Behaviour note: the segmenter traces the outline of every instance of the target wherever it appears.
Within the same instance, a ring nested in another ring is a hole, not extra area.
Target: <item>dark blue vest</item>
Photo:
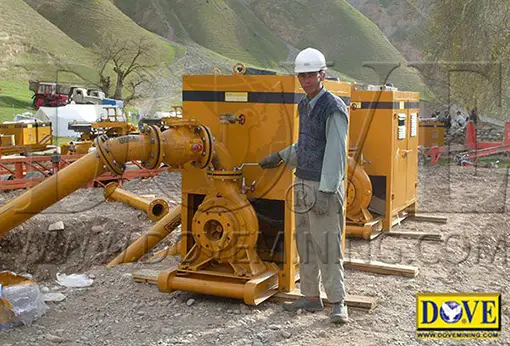
[[[299,114],[299,135],[297,147],[297,166],[295,174],[298,177],[307,180],[320,181],[326,144],[326,126],[327,120],[334,112],[338,111],[347,115],[346,106],[342,99],[334,95],[327,90],[317,101],[314,106],[312,111],[308,114],[308,101],[305,96],[300,102],[298,106]]]

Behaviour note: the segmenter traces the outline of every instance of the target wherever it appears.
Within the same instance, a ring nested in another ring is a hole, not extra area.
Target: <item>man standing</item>
[[[469,115],[469,120],[473,121],[476,126],[478,120],[478,116],[477,107],[474,107],[471,112],[470,117]]]
[[[300,309],[312,312],[324,310],[324,306],[320,296],[320,280],[321,276],[329,300],[333,303],[331,319],[335,323],[345,323],[349,320],[345,299],[343,260],[341,236],[343,231],[344,219],[343,205],[344,199],[344,182],[346,167],[348,119],[346,106],[342,100],[325,89],[323,83],[325,78],[326,62],[323,54],[316,49],[308,48],[299,53],[295,61],[295,72],[306,95],[299,103],[299,133],[298,142],[263,159],[259,164],[263,169],[276,168],[282,160],[288,166],[296,169],[296,178],[294,187],[297,247],[300,258],[300,271],[301,293],[305,296],[291,304],[284,305],[284,310],[293,311]]]

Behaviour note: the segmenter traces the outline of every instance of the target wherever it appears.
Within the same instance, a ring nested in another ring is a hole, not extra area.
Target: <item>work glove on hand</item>
[[[266,157],[259,162],[259,164],[263,169],[276,168],[282,160],[278,152],[276,152]]]
[[[324,214],[328,211],[329,203],[329,198],[331,194],[332,193],[327,193],[319,190],[317,193],[316,199],[314,204],[312,210],[315,214],[320,215]]]

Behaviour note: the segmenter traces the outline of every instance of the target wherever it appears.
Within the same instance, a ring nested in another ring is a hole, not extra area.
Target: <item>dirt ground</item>
[[[422,344],[447,345],[510,345],[510,333],[506,327],[510,324],[509,291],[510,232],[508,206],[508,173],[506,169],[481,169],[452,166],[420,167],[419,188],[419,212],[449,217],[446,225],[405,220],[397,229],[404,230],[441,232],[446,237],[444,242],[426,241],[381,237],[371,242],[360,240],[347,241],[346,257],[418,266],[421,272],[415,279],[346,270],[347,293],[377,297],[379,303],[372,312],[350,309],[350,323],[341,327],[329,324],[328,309],[322,313],[291,314],[283,311],[280,303],[266,302],[256,307],[245,306],[239,301],[181,292],[169,294],[160,293],[154,285],[135,283],[131,274],[141,269],[164,269],[175,263],[175,257],[156,264],[140,263],[109,269],[102,266],[127,243],[152,225],[142,213],[120,204],[103,202],[102,189],[81,190],[16,229],[0,241],[0,269],[31,273],[49,292],[61,292],[67,297],[62,303],[49,303],[50,310],[30,327],[20,327],[0,332],[0,345],[193,345],[417,345]],[[499,340],[457,341],[418,341],[415,337],[415,294],[421,292],[502,292],[502,332]],[[150,194],[166,198],[173,205],[180,203],[180,177],[178,173],[167,173],[151,180],[129,182],[125,188],[140,194]],[[62,289],[55,282],[56,272],[88,274],[95,282],[90,288]],[[63,220],[65,231],[47,232],[49,224]],[[20,193],[0,193],[0,203],[5,203]]]

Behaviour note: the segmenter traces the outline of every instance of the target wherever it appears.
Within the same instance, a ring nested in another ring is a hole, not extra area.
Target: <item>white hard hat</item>
[[[295,60],[295,73],[316,72],[321,71],[327,69],[326,62],[324,55],[318,50],[313,48],[307,48],[299,52]]]

